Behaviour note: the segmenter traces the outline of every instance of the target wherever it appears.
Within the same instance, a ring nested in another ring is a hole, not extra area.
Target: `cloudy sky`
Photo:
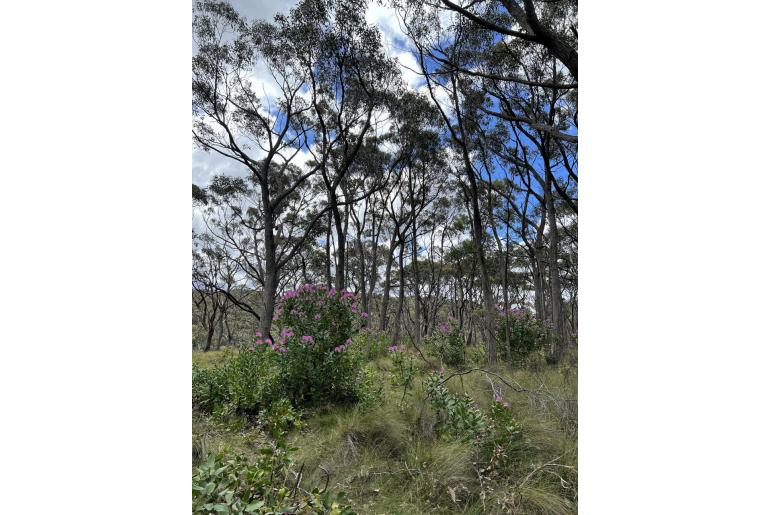
[[[368,22],[378,27],[383,35],[382,40],[387,53],[401,64],[403,77],[408,87],[418,89],[424,85],[424,80],[412,70],[419,68],[415,58],[407,49],[407,41],[400,28],[398,15],[391,8],[379,5],[373,1],[369,5],[366,16]],[[234,161],[214,153],[206,153],[192,146],[192,182],[204,188],[215,174],[246,175],[244,168]],[[296,4],[296,0],[230,0],[233,7],[250,21],[257,18],[270,19],[279,12],[287,12]],[[272,78],[265,73],[260,78],[260,70],[255,70],[255,80],[268,85]]]

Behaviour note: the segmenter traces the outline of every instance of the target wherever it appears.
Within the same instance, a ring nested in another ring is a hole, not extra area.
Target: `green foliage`
[[[363,359],[363,349],[353,343],[352,337],[361,327],[361,319],[369,316],[365,313],[359,313],[354,295],[346,291],[337,292],[334,288],[328,289],[324,286],[304,285],[297,290],[285,294],[277,311],[277,320],[282,329],[279,342],[272,343],[272,348],[281,354],[279,358],[281,389],[296,405],[313,405],[328,402],[337,403],[357,400],[358,382]]]
[[[487,348],[483,345],[473,345],[466,348],[466,356],[467,362],[473,365],[478,367],[486,365],[488,363],[487,352]]]
[[[517,456],[523,445],[522,430],[521,424],[515,420],[509,405],[498,396],[486,413],[485,419],[486,427],[479,441],[479,446],[481,459],[490,464],[492,470],[498,473],[507,472]]]
[[[443,363],[453,366],[458,366],[463,364],[466,358],[464,340],[459,324],[451,318],[448,322],[441,324],[436,332],[431,335],[425,342],[429,354],[440,359]]]
[[[357,406],[359,410],[365,412],[371,410],[382,398],[382,394],[383,388],[376,373],[372,367],[367,365],[360,369],[357,384],[356,396],[358,400]]]
[[[356,334],[353,338],[354,343],[363,350],[366,360],[372,360],[387,354],[387,350],[390,340],[390,333],[372,329],[364,329]]]
[[[442,373],[432,373],[425,379],[424,384],[432,406],[439,418],[439,433],[452,440],[469,441],[477,437],[485,428],[486,421],[484,415],[475,404],[470,396],[466,394],[459,396],[449,392]]]
[[[222,364],[209,369],[194,366],[192,379],[193,399],[193,407],[204,413],[211,413],[223,418],[232,415],[254,416],[262,409],[278,398],[280,393],[278,371],[276,367],[276,355],[264,349],[257,349],[253,346],[245,346],[237,353],[228,355]]]
[[[439,433],[450,440],[475,443],[479,461],[487,464],[486,472],[507,470],[523,445],[521,424],[515,420],[509,405],[500,397],[496,395],[494,402],[486,412],[482,412],[467,393],[461,396],[450,393],[442,373],[432,373],[425,380],[425,388],[428,393],[431,404],[439,419]]]
[[[224,513],[267,514],[279,513],[355,515],[351,508],[345,504],[343,492],[334,495],[330,492],[321,493],[317,488],[309,492],[300,491],[291,482],[290,472],[292,464],[290,450],[281,439],[276,446],[262,448],[256,463],[252,464],[241,454],[228,455],[224,453],[210,454],[205,463],[198,467],[192,477],[192,513],[197,514]]]
[[[401,399],[400,403],[402,406],[408,390],[412,385],[414,379],[418,371],[417,364],[415,358],[411,353],[407,352],[404,346],[399,346],[393,345],[388,348],[394,367],[391,371],[391,384],[402,391]]]
[[[302,427],[301,416],[293,407],[287,399],[282,398],[269,405],[262,413],[260,417],[262,424],[269,434],[275,439],[279,439],[285,436],[287,432],[293,429],[298,429]]]
[[[551,336],[548,328],[536,320],[527,310],[520,309],[509,311],[507,318],[510,341],[510,352],[512,364],[521,365],[534,358],[545,349]],[[500,349],[499,354],[505,356],[504,348],[506,341],[506,316],[502,315],[498,317],[497,337],[498,345]]]

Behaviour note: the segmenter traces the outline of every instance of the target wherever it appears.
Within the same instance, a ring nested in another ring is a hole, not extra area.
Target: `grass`
[[[475,463],[474,444],[448,441],[437,436],[435,429],[437,421],[420,384],[432,367],[424,364],[402,407],[400,401],[403,391],[391,388],[389,380],[390,359],[381,358],[372,363],[383,385],[382,399],[367,411],[355,406],[330,406],[305,413],[305,427],[289,435],[290,444],[298,449],[294,455],[297,470],[304,463],[301,486],[308,490],[315,486],[344,491],[356,511],[363,514],[483,513],[576,514],[577,478],[576,369],[572,367],[544,367],[539,370],[525,370],[500,367],[491,370],[495,375],[477,371],[449,379],[448,388],[456,393],[467,392],[483,410],[493,403],[493,390],[500,392],[523,427],[524,442],[517,448],[513,473],[500,477],[484,471],[486,464]],[[193,415],[193,439],[208,452],[224,449],[239,451],[252,458],[267,439],[256,429],[221,425],[199,415]],[[222,359],[222,353],[205,357],[193,352],[193,363],[211,367]]]
[[[200,351],[192,351],[192,364],[204,368],[211,368],[223,362],[228,354],[236,351],[228,349],[222,349],[220,350],[204,352]]]

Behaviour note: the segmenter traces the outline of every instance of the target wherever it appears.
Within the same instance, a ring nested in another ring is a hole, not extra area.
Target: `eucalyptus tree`
[[[335,231],[335,288],[344,289],[346,281],[346,233],[350,205],[365,198],[386,185],[387,177],[377,181],[357,198],[345,198],[343,183],[353,167],[368,138],[376,136],[377,113],[387,110],[390,89],[398,85],[400,76],[394,62],[385,55],[377,28],[367,24],[365,17],[367,2],[363,0],[303,0],[286,16],[277,15],[276,20],[283,44],[289,47],[304,70],[308,89],[307,96],[309,105],[308,120],[312,125],[313,138],[307,147],[322,178]]]
[[[228,266],[227,259],[221,249],[212,244],[211,240],[204,235],[195,236],[192,258],[193,267],[192,272],[193,301],[197,309],[198,319],[202,328],[206,331],[205,341],[202,350],[207,351],[211,349],[215,329],[219,324],[220,330],[219,344],[221,342],[222,332],[221,328],[226,319],[227,299],[221,292],[231,290],[234,282],[233,268]]]
[[[438,63],[429,61],[430,57],[425,50],[429,42],[442,41],[444,37],[441,24],[436,25],[434,20],[427,18],[410,18],[406,15],[405,20],[408,35],[416,47],[421,71],[426,81],[427,92],[443,121],[450,145],[457,157],[454,163],[464,180],[458,184],[467,189],[465,193],[470,214],[472,239],[476,255],[484,310],[484,337],[486,341],[488,358],[491,363],[497,362],[496,332],[494,319],[495,305],[484,247],[487,234],[482,224],[482,216],[479,201],[477,142],[473,132],[478,125],[476,105],[480,100],[467,95],[467,78],[462,76],[455,70],[447,69]],[[454,31],[447,36],[452,42],[451,46],[456,49],[460,49],[464,34],[459,24],[454,24]],[[431,65],[439,70],[431,69]]]
[[[318,166],[296,173],[287,173],[307,141],[309,128],[305,123],[305,113],[312,107],[299,95],[305,83],[304,71],[285,47],[275,40],[276,27],[266,22],[256,22],[250,25],[227,2],[205,1],[197,4],[193,24],[193,33],[197,51],[193,59],[193,137],[196,144],[205,151],[216,153],[238,162],[249,175],[249,182],[224,184],[219,196],[223,201],[235,196],[258,197],[258,203],[244,213],[238,205],[228,211],[229,223],[222,226],[221,238],[236,248],[243,261],[241,268],[250,272],[262,288],[262,305],[261,314],[249,307],[250,312],[259,318],[263,332],[270,333],[280,270],[301,247],[295,243],[282,257],[278,256],[277,234],[281,229],[277,226],[290,198],[317,170]],[[251,231],[251,254],[258,259],[258,266],[247,258],[245,246],[233,244],[238,234],[245,230]],[[255,71],[266,68],[273,80],[269,85],[274,96],[268,95],[265,83],[260,90],[254,79]],[[307,227],[311,226],[324,211],[320,210]],[[235,229],[234,220],[242,222],[243,226]],[[280,182],[281,189],[273,189]]]
[[[577,0],[474,0],[467,2],[447,0],[395,0],[394,4],[404,9],[423,12],[438,18],[445,13],[451,13],[461,17],[496,41],[503,42],[507,46],[514,46],[528,50],[545,50],[562,64],[568,71],[576,83],[578,78],[578,58],[577,43],[578,37]],[[504,68],[500,70],[474,67],[448,59],[444,63],[463,73],[481,76],[493,77],[498,80],[529,85],[544,85],[551,88],[557,83],[540,81],[519,73],[514,67]]]
[[[397,78],[392,64],[384,56],[376,29],[365,25],[363,3],[351,0],[303,0],[287,15],[277,15],[274,22],[259,21],[249,24],[226,2],[205,1],[197,5],[193,28],[197,51],[193,61],[193,139],[203,150],[214,152],[240,163],[250,180],[234,186],[232,193],[256,202],[248,212],[220,204],[228,212],[230,233],[219,234],[236,249],[246,269],[262,289],[262,312],[250,311],[260,319],[263,333],[269,333],[282,269],[298,254],[326,212],[332,213],[336,228],[336,287],[345,287],[345,227],[341,208],[362,199],[340,199],[337,193],[372,127],[372,112],[383,105],[386,87]],[[323,184],[327,198],[312,197],[304,193],[313,177]],[[237,223],[242,224],[238,230],[252,233],[245,248],[234,243]],[[266,83],[258,84],[255,75],[271,77]],[[290,202],[299,202],[301,209],[287,210]]]
[[[322,231],[321,225],[317,223],[325,208],[319,208],[317,198],[308,181],[294,188],[270,214],[272,225],[268,234],[264,221],[267,210],[261,184],[255,176],[239,177],[220,175],[214,177],[210,186],[198,189],[206,198],[206,204],[200,208],[204,235],[220,249],[220,253],[237,266],[238,287],[235,291],[219,289],[234,305],[257,319],[265,335],[269,333],[273,314],[275,294],[288,283],[297,283],[296,273],[302,269],[303,254]],[[282,195],[304,174],[298,167],[292,165],[285,167],[283,175],[271,170],[269,188],[274,195]],[[261,299],[241,292],[261,290]],[[271,238],[269,245],[264,242]]]

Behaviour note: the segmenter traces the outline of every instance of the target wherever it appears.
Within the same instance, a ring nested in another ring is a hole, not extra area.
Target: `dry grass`
[[[512,475],[489,482],[479,477],[480,464],[473,464],[474,452],[472,444],[445,441],[435,436],[435,419],[420,385],[430,366],[424,366],[402,409],[398,406],[402,391],[393,391],[388,379],[389,359],[379,358],[373,364],[384,385],[382,400],[366,413],[355,407],[329,407],[305,414],[305,428],[290,435],[290,443],[299,449],[295,452],[296,468],[304,463],[302,485],[306,490],[316,486],[344,491],[358,513],[383,514],[472,513],[576,514],[577,477],[576,368],[547,367],[539,371],[497,368],[487,373],[478,371],[449,379],[449,388],[456,392],[468,392],[483,410],[493,402],[493,389],[509,402],[517,420],[522,423],[525,442],[517,452],[516,466]],[[204,442],[208,450],[228,448],[252,455],[265,440],[256,430],[227,428],[198,417],[194,421],[194,439]],[[216,362],[222,357],[206,356],[205,360],[193,357],[202,367]]]

